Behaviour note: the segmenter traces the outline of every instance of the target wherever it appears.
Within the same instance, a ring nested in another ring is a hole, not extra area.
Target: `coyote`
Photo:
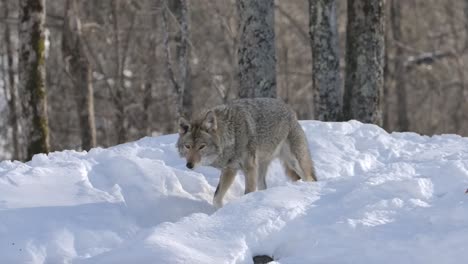
[[[223,198],[233,181],[238,170],[242,171],[245,176],[245,194],[255,191],[258,183],[258,190],[266,189],[266,175],[269,164],[274,158],[279,157],[289,177],[294,181],[301,179],[305,181],[317,181],[305,134],[297,120],[296,115],[292,109],[279,99],[267,98],[258,98],[254,99],[240,99],[209,109],[189,123],[185,118],[179,118],[179,138],[177,142],[177,146],[180,156],[186,159],[186,166],[191,169],[198,165],[208,165],[221,169],[221,176],[213,198],[213,205],[219,209],[223,204]]]

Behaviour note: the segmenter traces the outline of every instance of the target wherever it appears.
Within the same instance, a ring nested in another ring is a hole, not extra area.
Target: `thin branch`
[[[416,56],[409,56],[404,63],[404,67],[409,68],[410,68],[416,65],[427,65],[435,63],[438,60],[449,57],[453,57],[454,53],[450,51],[436,51],[434,52],[428,52],[422,53]]]
[[[130,29],[126,32],[128,32],[126,41],[125,41],[123,49],[124,49],[124,52],[122,58],[121,63],[123,70],[125,67],[125,63],[128,56],[129,51],[130,43],[133,38],[134,27],[136,23],[137,17],[135,12],[132,12],[131,18],[131,22]]]

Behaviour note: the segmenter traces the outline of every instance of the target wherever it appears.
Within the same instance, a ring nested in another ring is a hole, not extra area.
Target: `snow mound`
[[[0,263],[253,263],[252,258],[257,255],[270,255],[279,263],[462,263],[468,248],[468,196],[464,192],[468,186],[468,139],[456,135],[422,136],[412,133],[387,133],[379,127],[356,122],[330,123],[305,120],[302,124],[307,135],[320,182],[314,183],[288,182],[279,163],[275,161],[269,168],[267,190],[243,196],[243,177],[239,175],[227,195],[225,206],[217,211],[210,205],[220,172],[206,166],[191,172],[185,168],[185,161],[178,157],[175,147],[176,135],[147,138],[106,149],[97,148],[87,152],[66,151],[34,156],[33,160],[27,163],[5,161],[0,163]]]

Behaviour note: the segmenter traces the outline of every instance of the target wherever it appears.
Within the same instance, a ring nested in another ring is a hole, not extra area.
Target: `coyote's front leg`
[[[243,167],[243,171],[245,176],[245,190],[244,194],[245,194],[256,191],[257,189],[258,166],[254,155],[248,157]]]
[[[237,172],[237,170],[230,168],[224,168],[222,171],[219,182],[214,195],[213,200],[213,205],[217,208],[221,208],[223,205],[223,198],[229,188],[233,182]]]

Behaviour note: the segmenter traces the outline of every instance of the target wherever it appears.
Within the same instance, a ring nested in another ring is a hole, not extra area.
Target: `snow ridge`
[[[87,152],[66,151],[36,156],[28,163],[5,161],[0,163],[0,263],[251,263],[254,255],[270,255],[279,263],[461,263],[468,248],[468,197],[464,192],[468,186],[468,139],[456,135],[422,136],[412,133],[387,133],[379,127],[354,121],[339,123],[303,121],[319,179],[318,183],[288,182],[279,163],[275,161],[269,168],[267,190],[243,196],[243,176],[239,175],[227,195],[225,206],[216,212],[211,203],[219,172],[206,166],[191,172],[186,169],[174,146],[176,135],[147,138],[106,149],[97,148]]]

